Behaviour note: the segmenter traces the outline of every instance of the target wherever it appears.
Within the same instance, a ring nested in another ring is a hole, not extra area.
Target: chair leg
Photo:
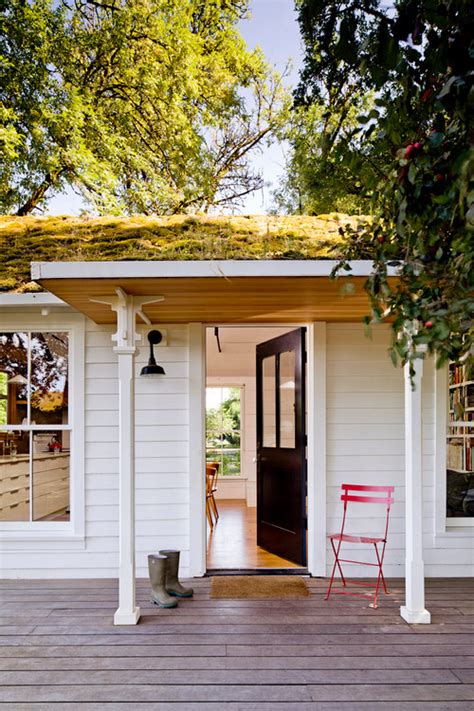
[[[385,542],[384,544],[381,557],[380,558],[376,544],[375,547],[377,558],[377,560],[379,564],[381,581],[382,581],[384,589],[385,594],[389,594],[389,592],[387,588],[382,568],[384,555],[385,547]]]
[[[346,583],[339,561],[338,557],[340,549],[341,543],[340,541],[336,551],[334,544],[333,539],[330,539],[335,558],[330,581],[326,595],[325,600],[328,600],[332,589],[336,567],[338,568],[341,576],[341,581],[345,587]]]
[[[213,508],[216,520],[216,524],[219,517],[219,515],[214,494],[211,495],[212,508]]]
[[[374,544],[375,552],[377,557],[378,565],[379,570],[375,589],[374,598],[373,602],[368,605],[374,609],[378,608],[377,607],[377,601],[380,584],[381,580],[382,581],[385,593],[388,594],[388,592],[382,570],[383,557],[383,551],[381,556],[380,558],[376,542]],[[385,543],[383,550],[385,550]]]
[[[206,513],[210,528],[213,529],[214,525],[212,518],[211,512],[209,499],[207,497],[206,500]]]

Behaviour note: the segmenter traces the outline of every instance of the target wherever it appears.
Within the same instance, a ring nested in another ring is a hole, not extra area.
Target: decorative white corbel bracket
[[[114,625],[136,625],[140,617],[140,609],[136,604],[135,561],[135,415],[134,361],[137,341],[141,341],[141,336],[136,330],[136,320],[137,316],[150,326],[151,322],[142,310],[144,305],[164,301],[164,296],[142,297],[127,294],[118,286],[115,290],[116,296],[99,296],[90,300],[97,303],[108,304],[117,315],[117,331],[111,338],[116,344],[113,349],[118,357],[118,380],[119,402],[118,420],[119,426],[119,470],[118,474],[119,490],[119,606],[114,615]]]
[[[109,305],[111,309],[117,313],[117,329],[116,333],[112,335],[112,340],[116,342],[113,352],[135,352],[136,343],[143,338],[136,330],[136,320],[137,316],[146,324],[151,325],[151,321],[142,310],[144,306],[160,302],[164,300],[164,296],[147,296],[143,297],[127,294],[121,287],[115,288],[116,296],[113,297],[108,295],[91,298],[90,301],[103,304]]]

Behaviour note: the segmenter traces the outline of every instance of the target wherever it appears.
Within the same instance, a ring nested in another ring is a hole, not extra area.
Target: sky
[[[297,84],[298,71],[302,63],[302,54],[299,31],[294,8],[294,0],[250,0],[251,18],[241,23],[240,28],[241,33],[250,48],[260,46],[268,60],[278,71],[283,72],[290,60],[292,68],[285,82],[290,86]],[[262,174],[265,184],[263,189],[248,196],[243,206],[233,211],[243,214],[265,214],[272,205],[272,190],[278,185],[278,178],[283,172],[285,160],[285,146],[277,143],[268,147],[264,146],[260,152],[256,151],[252,154],[251,165]],[[61,214],[78,215],[85,206],[80,196],[71,191],[53,197],[48,203],[46,212],[50,214]]]

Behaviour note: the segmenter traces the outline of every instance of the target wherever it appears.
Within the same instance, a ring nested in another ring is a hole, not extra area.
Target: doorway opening
[[[306,506],[305,367],[304,329],[266,326],[250,327],[216,326],[206,328],[206,456],[207,572],[299,572],[306,569]]]

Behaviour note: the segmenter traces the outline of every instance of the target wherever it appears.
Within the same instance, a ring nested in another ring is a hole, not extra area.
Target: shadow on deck
[[[138,581],[138,600],[143,614],[137,627],[114,627],[112,621],[117,602],[116,580],[8,581],[0,582],[0,709],[21,709],[181,709],[263,709],[411,709],[474,709],[474,579],[435,579],[427,582],[427,607],[432,614],[432,625],[408,626],[398,615],[403,599],[403,583],[390,580],[390,597],[381,596],[379,609],[369,609],[367,600],[338,596],[324,602],[325,581],[309,579],[310,597],[299,600],[210,600],[210,579],[194,580],[195,598],[181,601],[176,610],[162,610],[150,605],[147,580]]]

